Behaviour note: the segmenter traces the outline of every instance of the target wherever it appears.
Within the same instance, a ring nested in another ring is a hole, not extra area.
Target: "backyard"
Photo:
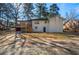
[[[7,36],[6,34],[2,36],[1,34],[0,37],[1,35],[0,40],[0,54],[2,55],[3,54],[8,55],[6,54],[11,55],[78,55],[79,53],[79,33],[74,34],[76,33],[25,33],[17,34],[17,36],[15,36],[15,33],[13,32],[11,33],[7,33]],[[16,39],[14,38],[16,37]]]

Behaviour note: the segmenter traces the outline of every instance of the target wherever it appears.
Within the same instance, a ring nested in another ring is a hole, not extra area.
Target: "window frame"
[[[39,21],[35,21],[34,24],[39,24]]]

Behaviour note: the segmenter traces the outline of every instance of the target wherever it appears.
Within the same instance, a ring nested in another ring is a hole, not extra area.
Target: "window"
[[[36,21],[35,24],[39,24],[39,21]]]
[[[48,21],[45,21],[46,24]]]
[[[17,22],[17,24],[20,24],[20,22]]]
[[[34,28],[37,29],[37,26]]]

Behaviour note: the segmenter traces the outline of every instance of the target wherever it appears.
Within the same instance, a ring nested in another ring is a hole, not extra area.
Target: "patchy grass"
[[[78,34],[66,33],[21,33],[19,36],[18,34],[16,39],[14,39],[15,34],[14,36],[12,33],[8,35],[6,35],[6,39],[4,38],[0,40],[0,52],[1,56],[2,54],[6,55],[4,54],[9,55],[7,54],[12,55],[79,55],[79,35]]]
[[[0,36],[2,36],[12,33],[16,33],[13,31],[5,31],[7,30],[1,31],[0,29]]]
[[[56,39],[59,40],[57,39],[61,40],[68,39],[72,38],[67,35],[69,34],[61,33],[27,33],[23,34],[20,34],[26,37],[27,38],[35,38],[33,37],[40,38],[47,38]],[[21,35],[21,37],[22,37],[22,36]]]
[[[25,40],[28,41],[24,43],[26,44],[27,45],[25,45],[23,46],[28,46],[28,44],[25,43],[27,43],[27,42],[30,44],[29,48],[30,47],[28,51],[28,52],[25,53],[32,54],[38,54],[36,55],[41,54],[45,54],[43,55],[50,54],[55,54],[53,55],[57,54],[55,55],[60,54],[58,55],[63,54],[79,54],[79,43],[78,45],[79,41],[79,38],[78,34],[73,34],[75,33],[71,34],[73,33],[24,33],[20,35],[20,39],[21,38]],[[77,40],[72,38],[78,38]]]
[[[61,42],[62,44],[64,42],[66,43],[66,42],[71,42],[72,41],[72,39],[74,40],[75,39],[76,40],[75,38],[77,38],[78,41],[79,41],[78,39],[79,39],[79,37],[73,34],[69,34],[69,33],[24,33],[24,34],[19,35],[20,38],[25,39],[25,40],[28,39],[30,42],[32,42],[32,43],[44,43],[44,44],[47,44],[56,41],[56,42]],[[78,37],[78,38],[77,38]],[[73,39],[74,38],[74,39]]]

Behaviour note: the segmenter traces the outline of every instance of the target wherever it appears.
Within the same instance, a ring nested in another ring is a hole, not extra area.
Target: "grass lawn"
[[[41,47],[42,49],[48,50],[49,52],[48,54],[79,54],[79,44],[78,44],[79,43],[79,34],[78,33],[24,33],[24,34],[22,34],[20,36],[22,39],[24,39],[30,43],[32,47],[34,43],[36,45],[39,47]],[[40,46],[37,45],[39,42]],[[55,53],[53,49],[55,49]],[[43,46],[45,44],[45,46]],[[49,48],[51,48],[49,49]],[[36,49],[36,48],[35,48]],[[51,53],[50,53],[51,52]],[[41,54],[41,53],[40,54]]]
[[[28,38],[29,39],[36,38],[40,39],[38,38],[43,38],[48,39],[46,38],[53,40],[68,40],[73,38],[77,38],[78,37],[79,39],[79,34],[71,33],[25,33],[20,35],[22,39],[23,38]]]
[[[79,54],[79,34],[77,33],[23,33],[19,35],[20,38],[26,41],[22,44],[25,44],[21,46],[27,46],[31,47],[30,50],[27,50],[31,52],[29,53],[36,54],[34,53],[39,54]],[[33,52],[36,51],[38,52]],[[32,49],[33,47],[33,51]]]
[[[12,34],[6,35],[6,40],[5,38],[0,40],[0,54],[5,54],[8,55],[6,54],[13,55],[79,55],[79,34],[77,33],[24,33],[18,34],[16,39],[14,39],[14,34],[10,33]],[[12,44],[9,44],[10,43]]]

